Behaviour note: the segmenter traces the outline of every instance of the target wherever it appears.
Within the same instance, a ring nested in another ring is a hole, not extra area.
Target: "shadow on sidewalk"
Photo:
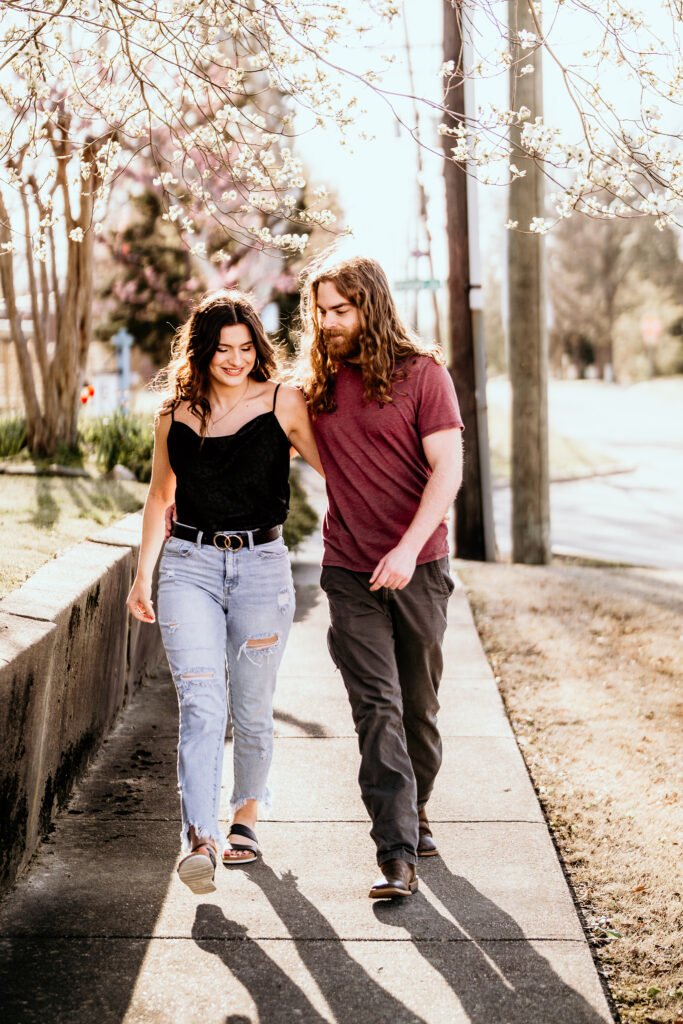
[[[0,1019],[3,1024],[80,1024],[95,1020],[100,1024],[117,1024],[124,1018],[173,875],[178,853],[177,813],[167,820],[158,804],[177,803],[175,763],[177,707],[175,693],[165,672],[160,672],[137,691],[72,796],[69,806],[59,814],[26,873],[0,902]]]
[[[248,937],[246,927],[227,919],[219,907],[203,903],[197,909],[192,935],[200,949],[220,958],[228,969],[250,994],[256,1005],[260,1022],[282,1020],[282,1012],[284,1007],[289,1019],[308,1024],[326,1024],[325,1018],[320,1015],[300,988],[267,954],[258,942]]]
[[[270,867],[262,862],[251,877],[258,884],[291,935],[299,956],[330,1007],[335,1024],[355,1024],[371,1020],[373,1024],[426,1024],[423,1020],[379,984],[347,951],[340,937],[320,911],[300,892],[295,876],[288,872],[280,879]],[[302,1024],[325,1021],[303,993],[264,952],[254,940],[216,942],[216,938],[222,931],[232,939],[237,926],[225,919],[218,908],[211,906],[198,907],[193,936],[202,949],[220,956],[227,967],[248,990],[258,1007],[260,1021],[298,1020]]]
[[[407,929],[422,957],[441,974],[457,996],[471,1024],[548,1024],[552,1022],[570,1022],[574,1024],[604,1024],[604,1020],[581,994],[564,981],[524,935],[516,921],[478,891],[463,877],[452,874],[442,860],[435,858],[429,865],[420,864],[421,881],[440,901],[457,923],[444,916],[420,892],[413,899],[422,901],[421,929],[411,928],[412,915],[407,915],[401,904],[390,901],[374,904],[375,915],[383,924]],[[428,936],[440,935],[438,940],[421,936],[425,922]],[[485,939],[469,939],[482,933],[493,937]],[[566,948],[579,945],[567,941]]]
[[[273,715],[275,722],[292,725],[300,729],[310,737],[321,738],[329,737],[329,731],[322,723],[308,720],[304,720],[292,714],[275,709]]]

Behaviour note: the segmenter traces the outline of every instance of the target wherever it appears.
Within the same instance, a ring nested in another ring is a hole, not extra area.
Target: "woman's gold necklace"
[[[218,423],[233,411],[243,401],[249,391],[249,387],[247,383],[247,387],[244,393],[233,406],[216,419],[211,417],[209,425],[212,430],[217,423]]]

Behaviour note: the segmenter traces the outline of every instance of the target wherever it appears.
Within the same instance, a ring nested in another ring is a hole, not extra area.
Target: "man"
[[[416,857],[437,854],[425,809],[441,762],[441,743],[436,721],[447,601],[454,586],[449,575],[446,516],[462,480],[462,423],[454,389],[440,350],[422,345],[410,336],[398,317],[385,274],[375,260],[359,257],[310,269],[302,293],[302,316],[309,361],[305,391],[326,479],[328,506],[323,528],[324,552],[321,583],[330,605],[329,649],[347,687],[361,754],[359,780],[382,875],[369,894],[372,899],[407,895],[417,890]]]

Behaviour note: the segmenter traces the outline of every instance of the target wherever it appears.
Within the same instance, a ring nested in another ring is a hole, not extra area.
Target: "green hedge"
[[[8,458],[19,454],[26,445],[26,424],[24,416],[13,416],[11,417],[5,417],[0,419],[0,458]]]
[[[109,472],[118,464],[125,466],[133,472],[138,480],[149,483],[151,476],[154,437],[152,416],[143,416],[117,411],[109,415],[82,421],[80,432],[83,443],[94,451],[98,464],[104,472]]]
[[[318,525],[318,518],[316,513],[309,503],[304,489],[300,481],[299,472],[297,466],[292,466],[290,472],[290,510],[288,518],[284,524],[283,533],[284,540],[288,548],[292,550],[296,548],[298,544],[315,531]]]

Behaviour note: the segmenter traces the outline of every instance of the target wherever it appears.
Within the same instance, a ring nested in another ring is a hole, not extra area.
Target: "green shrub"
[[[0,458],[8,458],[16,455],[26,446],[26,424],[25,417],[16,415],[0,419]]]
[[[283,528],[283,536],[287,547],[293,550],[308,536],[314,532],[318,524],[318,518],[316,513],[309,503],[304,489],[300,481],[297,466],[292,466],[290,474],[290,512]]]
[[[125,466],[133,472],[139,481],[148,482],[151,476],[152,460],[154,439],[152,418],[118,411],[110,415],[87,421],[83,425],[81,433],[84,442],[94,448],[97,462],[105,472],[109,472],[118,464]]]

